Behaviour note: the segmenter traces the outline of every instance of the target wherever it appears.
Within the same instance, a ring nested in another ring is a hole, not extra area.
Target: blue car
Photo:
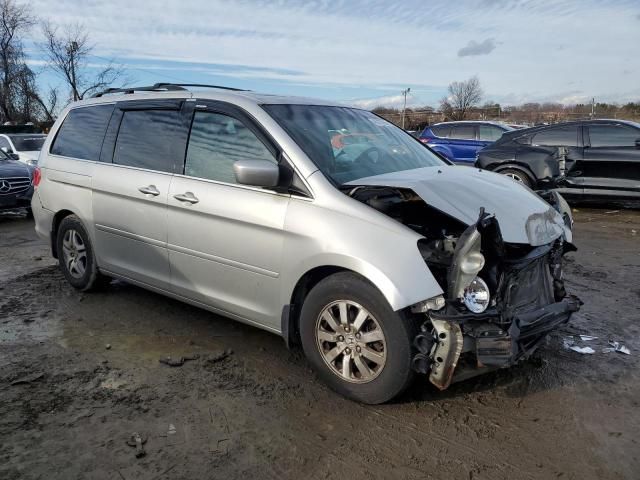
[[[471,166],[475,163],[477,152],[500,138],[504,132],[513,130],[513,128],[499,122],[481,121],[457,121],[440,123],[429,126],[420,134],[419,140],[451,161],[457,163]]]

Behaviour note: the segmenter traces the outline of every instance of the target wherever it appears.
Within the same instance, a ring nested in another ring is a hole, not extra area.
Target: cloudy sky
[[[571,103],[589,100],[612,101],[640,101],[640,0],[470,0],[466,1],[414,0],[178,0],[28,0],[37,15],[58,25],[81,22],[87,26],[96,49],[90,63],[97,68],[111,57],[126,67],[133,84],[147,84],[162,80],[220,84],[276,93],[284,92],[331,99],[368,107],[399,104],[401,90],[411,86],[410,104],[437,104],[450,82],[478,75],[487,99],[509,104],[527,101],[556,101]],[[43,59],[37,49],[38,29],[34,29],[26,46],[34,69],[41,69]],[[55,84],[56,78],[43,71],[40,83]]]

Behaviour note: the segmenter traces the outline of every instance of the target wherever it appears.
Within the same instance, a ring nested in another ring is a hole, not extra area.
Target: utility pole
[[[405,125],[405,121],[406,103],[407,95],[410,91],[410,88],[408,88],[404,90],[403,89],[402,94],[404,98],[404,101],[402,113],[402,125],[401,127],[404,131]]]
[[[595,115],[595,98],[592,98],[591,113],[591,119],[593,119]]]
[[[76,41],[72,41],[67,48],[67,52],[69,56],[70,69],[70,73],[72,86],[73,100],[75,101],[79,100],[79,95],[77,89],[76,83],[75,60],[75,54],[78,49],[78,45]]]

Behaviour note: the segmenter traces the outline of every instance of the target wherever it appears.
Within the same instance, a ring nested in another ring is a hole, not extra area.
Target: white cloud
[[[347,102],[354,106],[365,109],[372,109],[376,107],[398,108],[402,108],[404,104],[404,97],[401,93],[397,95],[392,95],[363,99],[359,99]],[[406,103],[407,107],[416,105],[416,98],[409,94],[406,99]]]

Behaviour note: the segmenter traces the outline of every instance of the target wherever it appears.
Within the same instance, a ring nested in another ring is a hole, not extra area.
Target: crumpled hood
[[[402,171],[369,177],[349,182],[348,185],[384,186],[411,189],[429,205],[469,225],[477,221],[480,208],[484,207],[487,213],[494,214],[499,224],[503,238],[508,243],[528,244],[538,246],[550,243],[564,234],[567,241],[572,241],[571,230],[566,226],[560,214],[551,206],[527,188],[506,176],[465,166],[443,166]]]

